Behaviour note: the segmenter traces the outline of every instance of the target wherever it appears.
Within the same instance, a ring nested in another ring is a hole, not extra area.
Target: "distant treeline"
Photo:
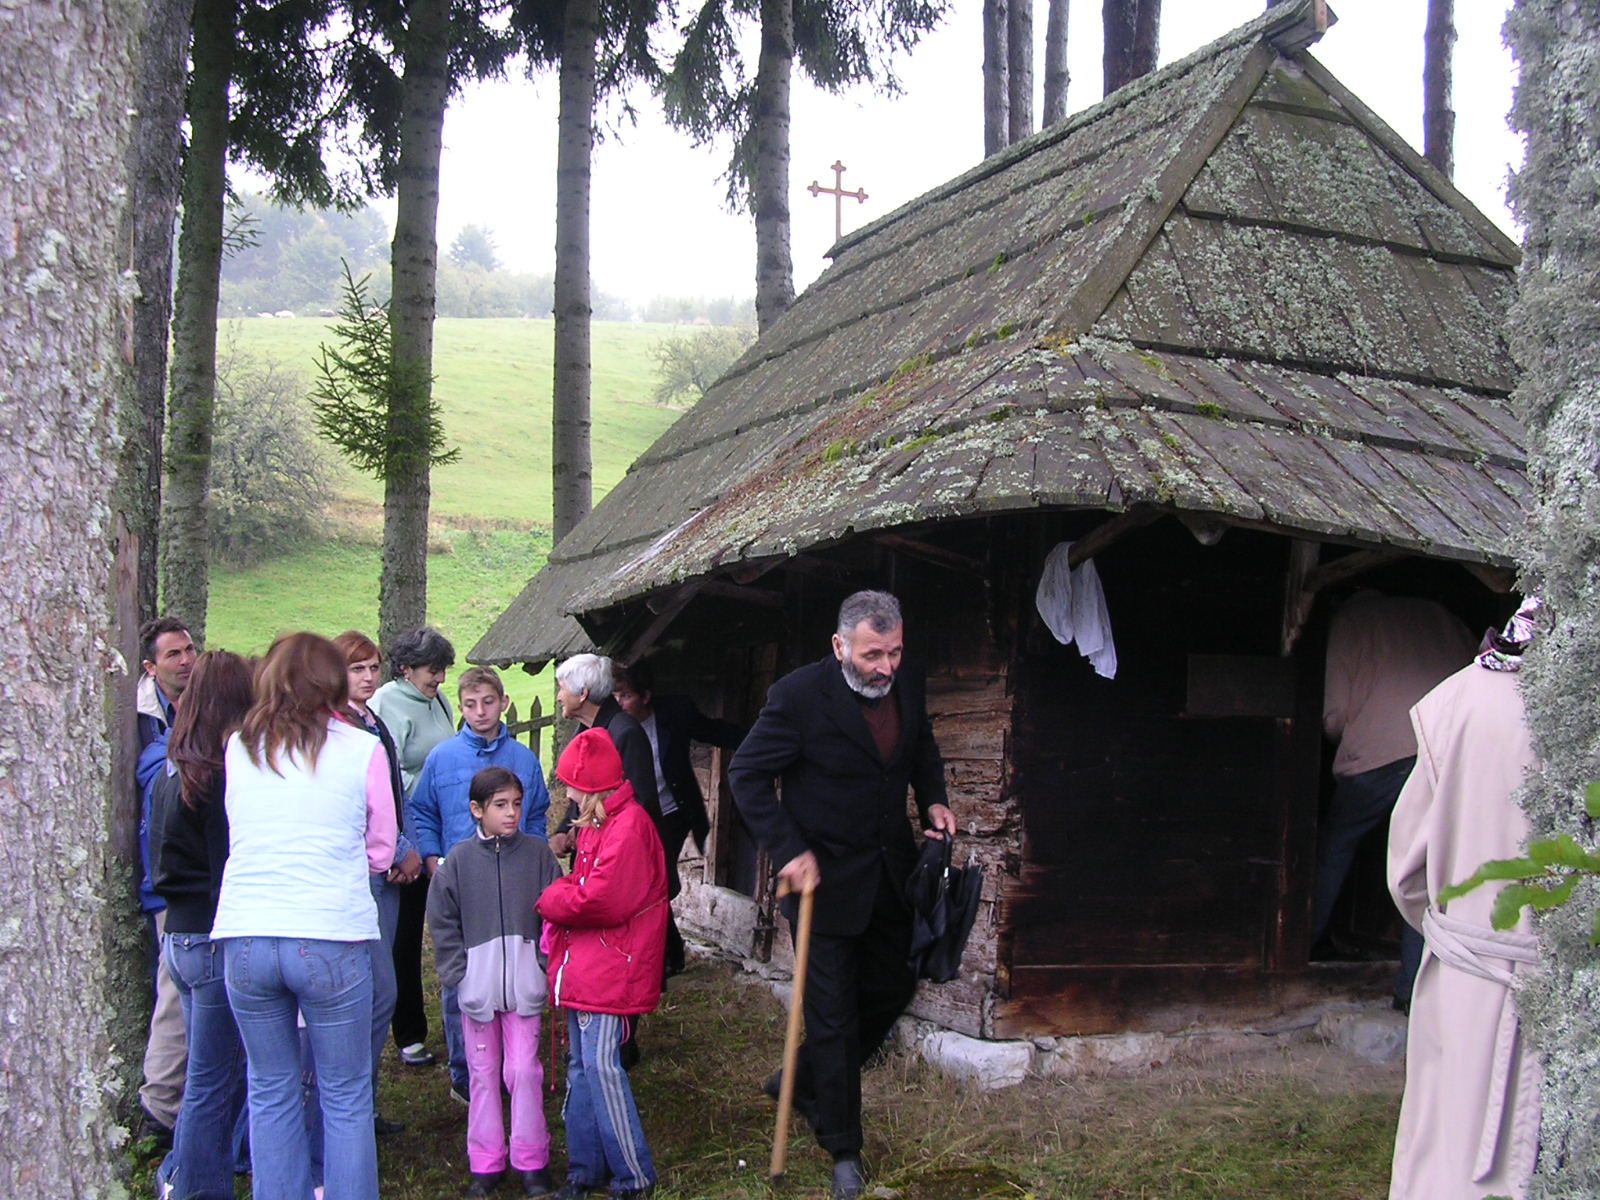
[[[229,209],[229,247],[221,273],[220,314],[226,318],[289,313],[301,316],[330,315],[338,308],[343,259],[357,278],[368,274],[368,292],[376,303],[388,300],[390,227],[381,214],[368,206],[351,212],[305,209],[277,204],[262,195],[240,194]],[[489,231],[480,226],[466,226],[438,264],[437,313],[441,318],[550,317],[553,306],[553,275],[513,273],[500,267]],[[638,320],[684,324],[745,325],[755,320],[752,297],[654,297],[636,312],[626,299],[595,289],[591,300],[595,320]]]

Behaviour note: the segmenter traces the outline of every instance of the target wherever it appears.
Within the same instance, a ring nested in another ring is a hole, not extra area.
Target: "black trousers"
[[[807,1036],[799,1056],[795,1085],[796,1108],[810,1119],[820,1145],[836,1158],[859,1154],[862,1146],[860,1073],[863,1065],[878,1051],[914,993],[916,981],[908,963],[912,926],[911,911],[886,870],[881,873],[868,926],[854,938],[812,934],[803,1009]]]
[[[421,958],[429,880],[425,871],[417,881],[400,889],[399,914],[393,948],[397,999],[391,1026],[396,1047],[402,1047],[426,1041],[428,1029],[422,982]]]
[[[665,851],[669,901],[681,892],[681,881],[678,870],[678,858],[689,832],[688,822],[680,810],[662,815],[659,830]],[[685,946],[669,905],[667,917],[664,971],[668,977],[681,972],[685,965]]]

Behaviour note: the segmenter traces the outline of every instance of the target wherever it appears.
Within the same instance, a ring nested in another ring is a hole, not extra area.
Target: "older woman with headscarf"
[[[388,729],[395,749],[402,785],[408,798],[431,749],[455,734],[456,718],[440,687],[456,658],[452,644],[437,630],[428,625],[397,636],[387,650],[394,677],[374,692],[367,707]],[[411,1066],[430,1066],[436,1059],[424,1046],[428,1030],[421,975],[422,934],[425,921],[428,882],[426,873],[401,890],[398,920],[393,942],[397,999],[393,1019],[393,1033],[402,1061]]]

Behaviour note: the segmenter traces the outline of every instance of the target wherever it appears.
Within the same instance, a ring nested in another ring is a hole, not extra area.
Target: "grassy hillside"
[[[456,645],[459,661],[540,566],[549,550],[552,323],[547,320],[440,320],[436,326],[435,384],[449,441],[461,448],[460,462],[434,472],[429,567],[429,617]],[[350,626],[376,634],[381,532],[382,485],[341,465],[338,471],[338,499],[325,539],[248,568],[217,570],[212,584],[208,640],[214,646],[259,653],[280,630],[306,628],[332,634]],[[648,401],[656,369],[650,350],[672,326],[597,322],[594,328],[593,448],[596,501],[679,414]],[[329,321],[253,319],[225,322],[221,338],[239,354],[270,361],[303,377],[308,389],[314,377],[317,345],[330,336]],[[523,709],[538,689],[550,705],[550,688],[514,671],[506,682]]]

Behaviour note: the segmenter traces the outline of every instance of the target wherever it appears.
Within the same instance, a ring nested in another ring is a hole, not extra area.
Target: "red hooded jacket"
[[[624,783],[604,802],[608,814],[600,826],[579,829],[573,872],[551,883],[538,898],[536,909],[552,929],[548,973],[551,1003],[557,1007],[619,1015],[637,1015],[655,1010],[662,988],[668,903],[664,851],[652,820],[634,798],[631,785]]]

